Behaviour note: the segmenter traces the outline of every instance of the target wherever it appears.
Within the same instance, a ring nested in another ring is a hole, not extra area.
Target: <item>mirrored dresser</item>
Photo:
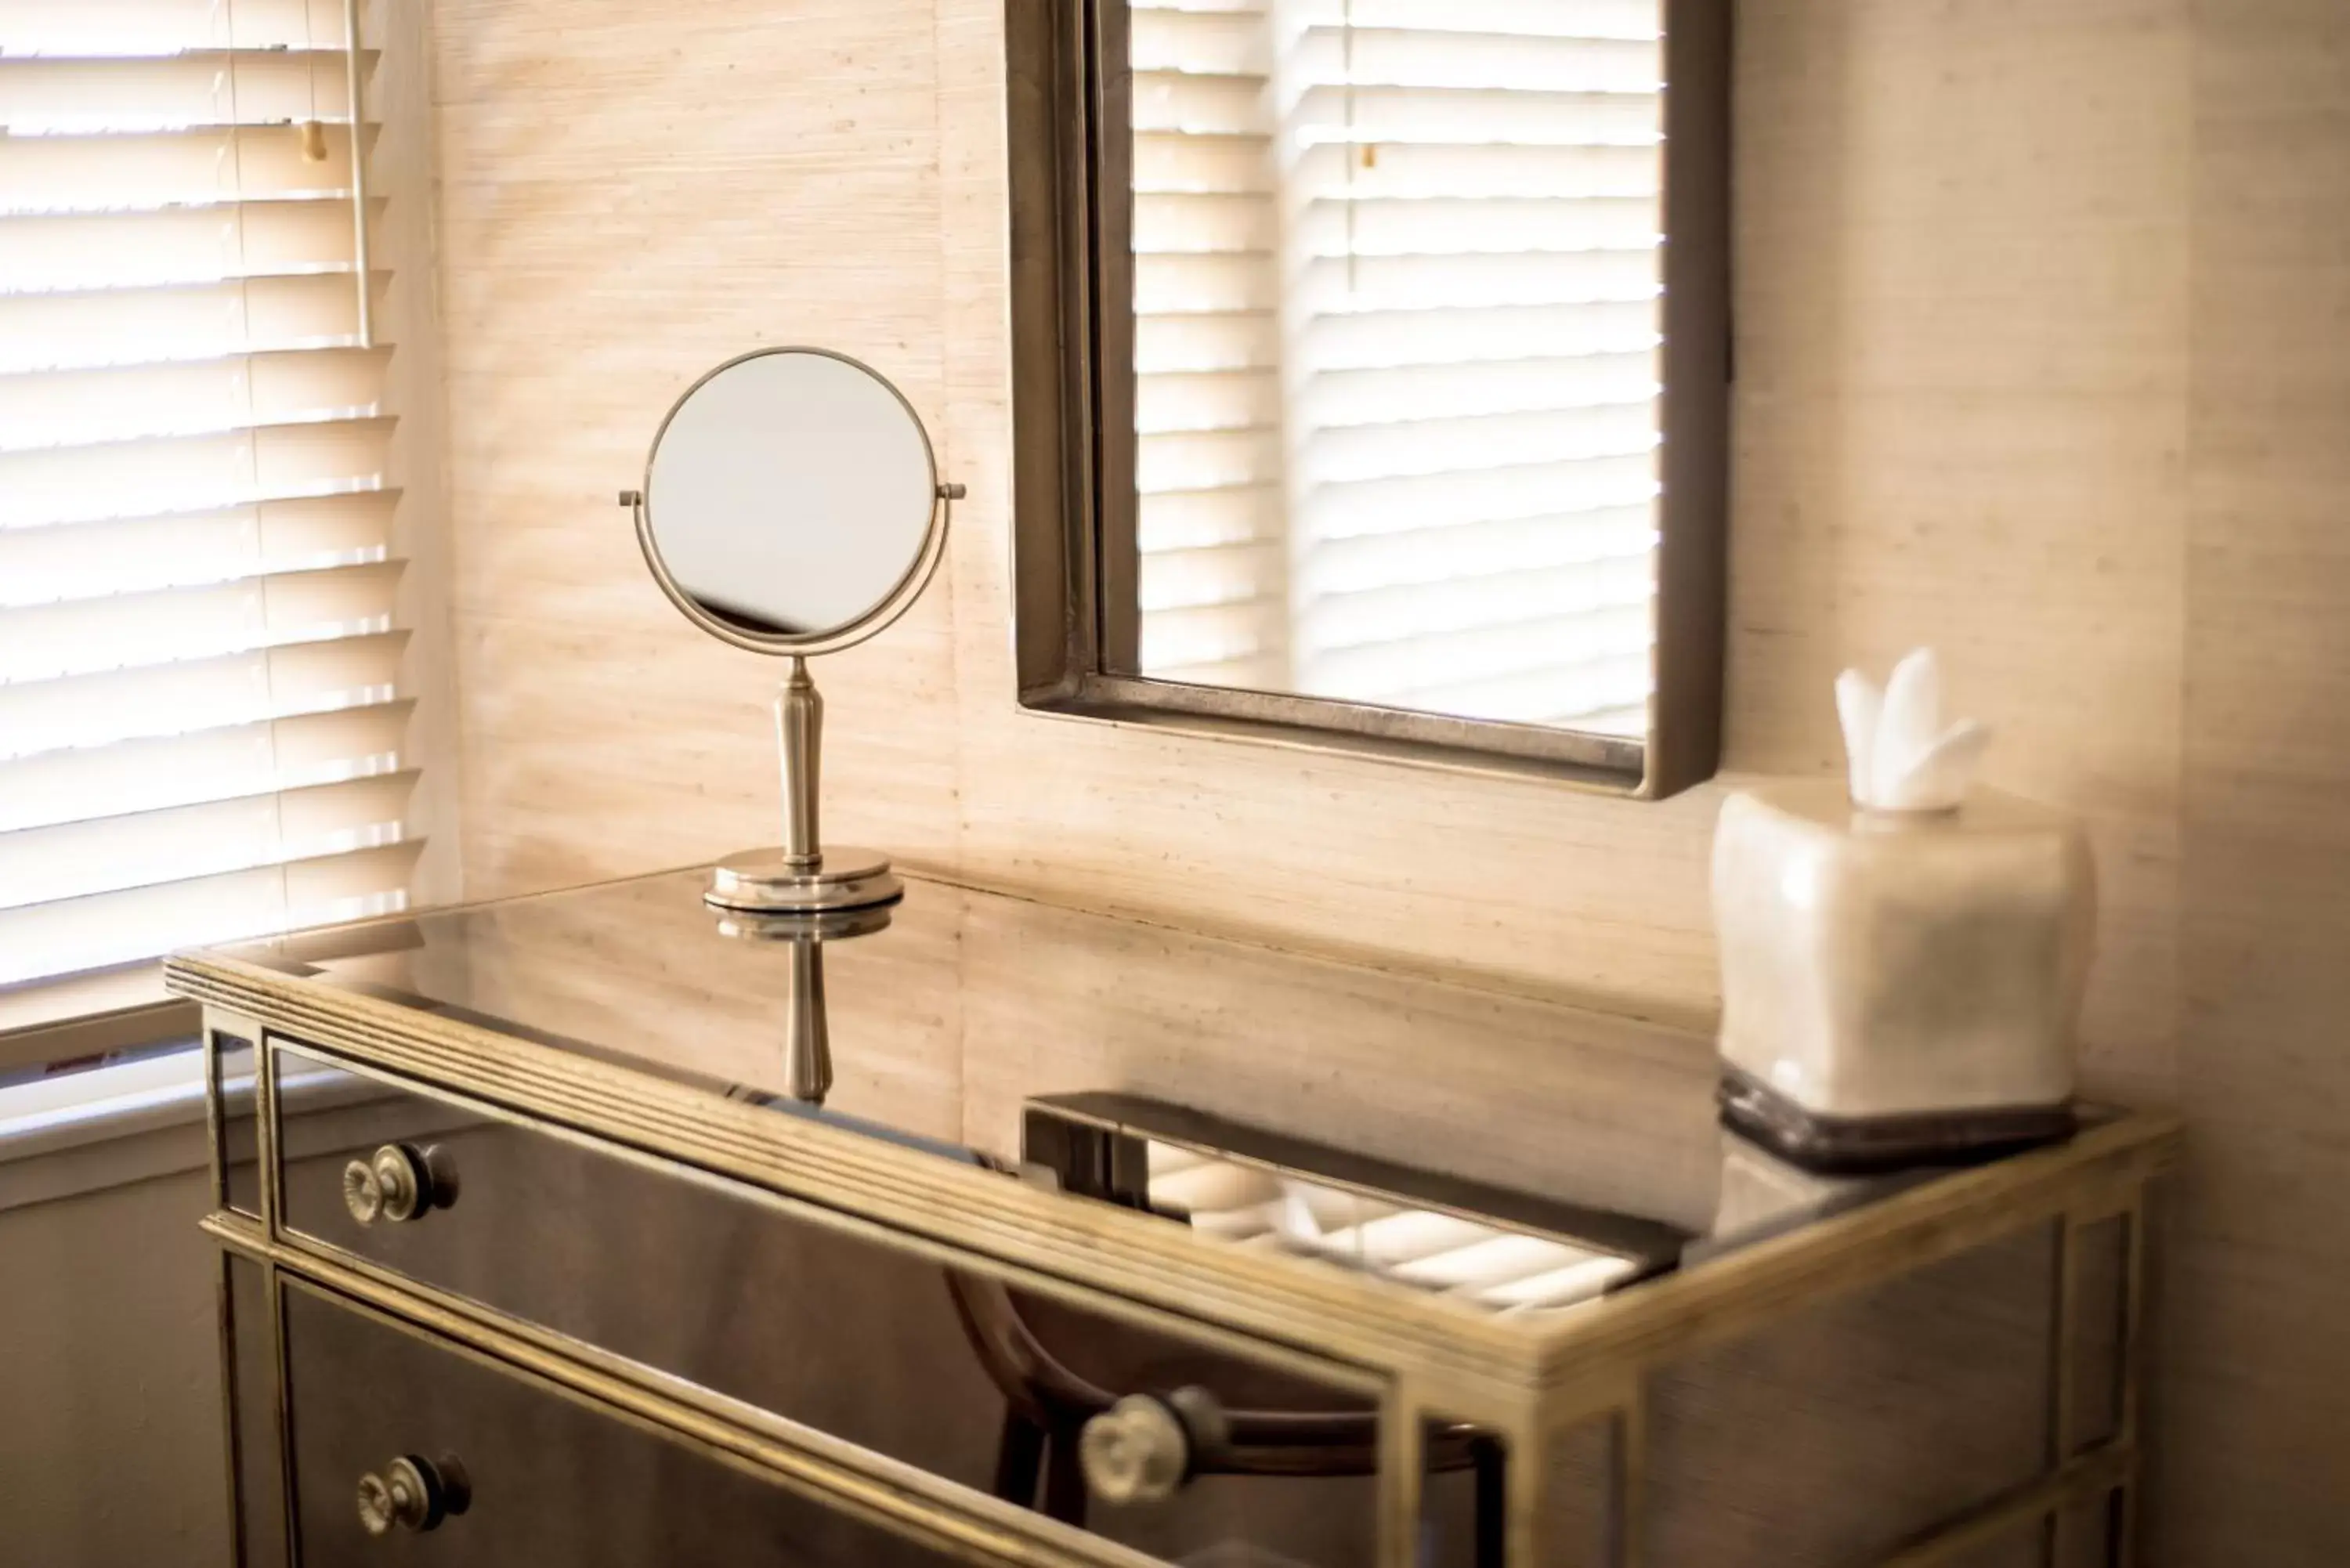
[[[692,869],[174,958],[171,984],[204,1005],[233,1515],[244,1564],[1188,1564],[1406,1565],[2101,1563],[2130,1559],[2148,1186],[2174,1151],[2168,1119],[2089,1108],[2068,1140],[1951,1168],[1818,1175],[1786,1167],[1720,1127],[1711,1042],[1459,973],[1409,972],[909,877],[896,906],[793,923],[708,909]]]

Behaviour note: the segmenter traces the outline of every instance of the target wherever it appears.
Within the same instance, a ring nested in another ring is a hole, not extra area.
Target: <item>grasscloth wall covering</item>
[[[1991,781],[2079,808],[2095,826],[2103,881],[2102,957],[2087,1023],[2093,1083],[2111,1094],[2188,1107],[2196,1130],[2169,1263],[2163,1557],[2177,1564],[2333,1564],[2350,1557],[2350,1236],[2338,1210],[2350,1142],[2350,13],[2334,0],[1748,0],[1739,7],[1738,367],[1729,761],[1733,771],[1824,772],[1836,763],[1830,677],[1929,640],[1946,650],[1965,708],[2000,724]],[[613,492],[632,483],[660,411],[706,364],[757,343],[817,342],[865,357],[903,385],[970,491],[942,585],[889,638],[826,663],[829,829],[927,865],[1107,907],[1155,909],[1400,962],[1450,961],[1690,1027],[1700,1055],[1715,992],[1703,886],[1714,790],[1653,805],[1031,717],[1014,707],[1005,619],[1009,442],[998,0],[435,0],[435,101],[467,891],[488,895],[684,862],[774,836],[775,783],[762,707],[778,670],[692,633],[646,578]]]

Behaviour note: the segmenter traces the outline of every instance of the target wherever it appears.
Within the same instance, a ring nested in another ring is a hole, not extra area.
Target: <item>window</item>
[[[1130,20],[1139,650],[1142,675],[1638,737],[1648,721],[1658,535],[1662,72],[1659,0],[1136,0]]]
[[[382,258],[365,278],[350,103],[374,57],[348,57],[341,0],[0,0],[0,986],[137,962],[178,947],[403,908],[419,846],[408,825],[417,774],[406,749],[392,413]]]

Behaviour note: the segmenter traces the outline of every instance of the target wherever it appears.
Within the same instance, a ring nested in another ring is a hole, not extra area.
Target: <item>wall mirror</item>
[[[732,645],[790,660],[775,708],[783,799],[781,844],[729,856],[715,867],[706,901],[724,910],[806,916],[887,904],[902,894],[885,855],[822,844],[819,825],[822,703],[806,660],[876,636],[908,609],[931,580],[944,549],[948,504],[962,488],[940,483],[929,436],[901,392],[867,365],[826,349],[782,348],[759,349],[720,364],[687,388],[659,425],[647,460],[643,489],[620,492],[651,575],[676,607],[699,628]]]
[[[1044,711],[1550,776],[1653,796],[1710,776],[1720,747],[1728,373],[1728,0],[1011,0],[1009,13],[1017,656],[1023,704]]]

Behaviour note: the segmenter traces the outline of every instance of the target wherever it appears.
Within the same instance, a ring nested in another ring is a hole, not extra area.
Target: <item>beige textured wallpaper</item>
[[[1991,781],[2080,809],[2095,826],[2105,898],[2088,1032],[2092,1083],[2107,1094],[2188,1107],[2196,1131],[2168,1268],[2164,1561],[2333,1565],[2350,1556],[2350,1252],[2334,1195],[2350,1168],[2350,11],[2334,0],[1748,0],[1738,7],[1738,385],[1728,746],[1732,771],[1820,773],[1836,763],[1830,677],[1927,640],[1943,648],[1965,708],[2000,725]],[[940,587],[885,639],[826,662],[828,830],[929,865],[1102,906],[1150,909],[1404,963],[1470,963],[1514,982],[1689,1026],[1700,1054],[1715,985],[1703,885],[1715,789],[1656,805],[1034,717],[1014,707],[1005,612],[1009,492],[998,0],[434,0],[434,102],[466,890],[483,896],[684,862],[776,836],[774,766],[762,705],[779,671],[685,627],[646,577],[613,492],[634,482],[654,422],[708,363],[758,343],[817,342],[868,358],[907,389],[969,495]]]

